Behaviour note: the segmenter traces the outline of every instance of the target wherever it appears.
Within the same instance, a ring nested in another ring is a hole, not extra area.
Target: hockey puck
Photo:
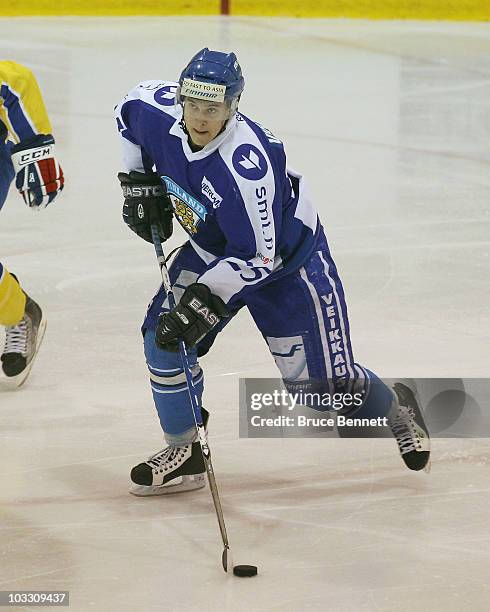
[[[249,565],[236,565],[233,569],[233,575],[240,577],[252,577],[258,574],[258,570],[257,566]]]

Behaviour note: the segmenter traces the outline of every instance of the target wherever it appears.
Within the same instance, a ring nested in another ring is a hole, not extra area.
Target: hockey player
[[[11,183],[16,177],[16,186],[30,210],[39,210],[46,207],[63,188],[64,182],[63,172],[54,155],[54,140],[51,127],[36,79],[29,69],[13,61],[0,61],[0,210],[4,204]],[[8,386],[17,387],[23,383],[29,374],[33,361],[43,337],[46,321],[39,305],[22,290],[16,278],[0,262],[0,325],[5,326],[5,345],[1,356],[2,370]]]
[[[162,242],[171,235],[174,216],[190,237],[170,265],[170,278],[179,304],[170,312],[162,287],[153,299],[143,324],[144,346],[153,397],[168,446],[131,470],[132,494],[151,495],[194,489],[204,485],[204,465],[195,435],[194,423],[176,340],[183,337],[189,350],[194,381],[199,394],[203,391],[203,373],[197,359],[208,352],[218,334],[241,308],[246,306],[269,347],[288,389],[318,385],[330,390],[362,388],[366,394],[359,416],[387,416],[406,466],[416,471],[424,468],[429,458],[429,437],[413,393],[403,384],[389,390],[374,374],[354,361],[343,289],[321,225],[302,176],[288,168],[283,144],[269,131],[237,110],[245,82],[235,55],[203,49],[193,57],[176,82],[144,81],[132,90],[116,108],[116,121],[122,138],[124,161],[128,172],[118,174],[124,193],[123,219],[141,237],[151,243],[150,223],[157,224]],[[204,423],[209,414],[201,407]]]

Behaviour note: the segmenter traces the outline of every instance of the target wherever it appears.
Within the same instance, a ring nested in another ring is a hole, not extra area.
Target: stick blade
[[[232,572],[233,568],[233,561],[231,551],[228,545],[223,549],[222,558],[222,565],[225,572]]]

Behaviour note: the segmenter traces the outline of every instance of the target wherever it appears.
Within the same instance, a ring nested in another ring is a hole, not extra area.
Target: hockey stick
[[[221,534],[222,542],[224,547],[222,555],[222,563],[225,573],[233,569],[232,557],[216,481],[212,464],[210,451],[206,435],[206,431],[200,413],[198,396],[194,385],[186,347],[184,340],[179,339],[179,351],[187,383],[190,401],[201,450],[207,473],[210,488]],[[170,310],[174,308],[176,304],[160,239],[156,226],[152,223],[151,228],[153,242],[162,277],[163,284],[169,303]]]

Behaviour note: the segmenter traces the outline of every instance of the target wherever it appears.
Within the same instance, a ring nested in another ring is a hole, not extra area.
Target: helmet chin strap
[[[240,96],[237,98],[233,98],[230,104],[230,109],[229,116],[227,120],[227,121],[237,112],[239,100],[240,100]]]
[[[203,148],[203,146],[198,145],[193,142],[191,137],[187,129],[184,118],[183,116],[181,120],[179,123],[180,126],[183,131],[186,135],[188,140],[188,143],[190,147],[193,152],[197,152]]]

